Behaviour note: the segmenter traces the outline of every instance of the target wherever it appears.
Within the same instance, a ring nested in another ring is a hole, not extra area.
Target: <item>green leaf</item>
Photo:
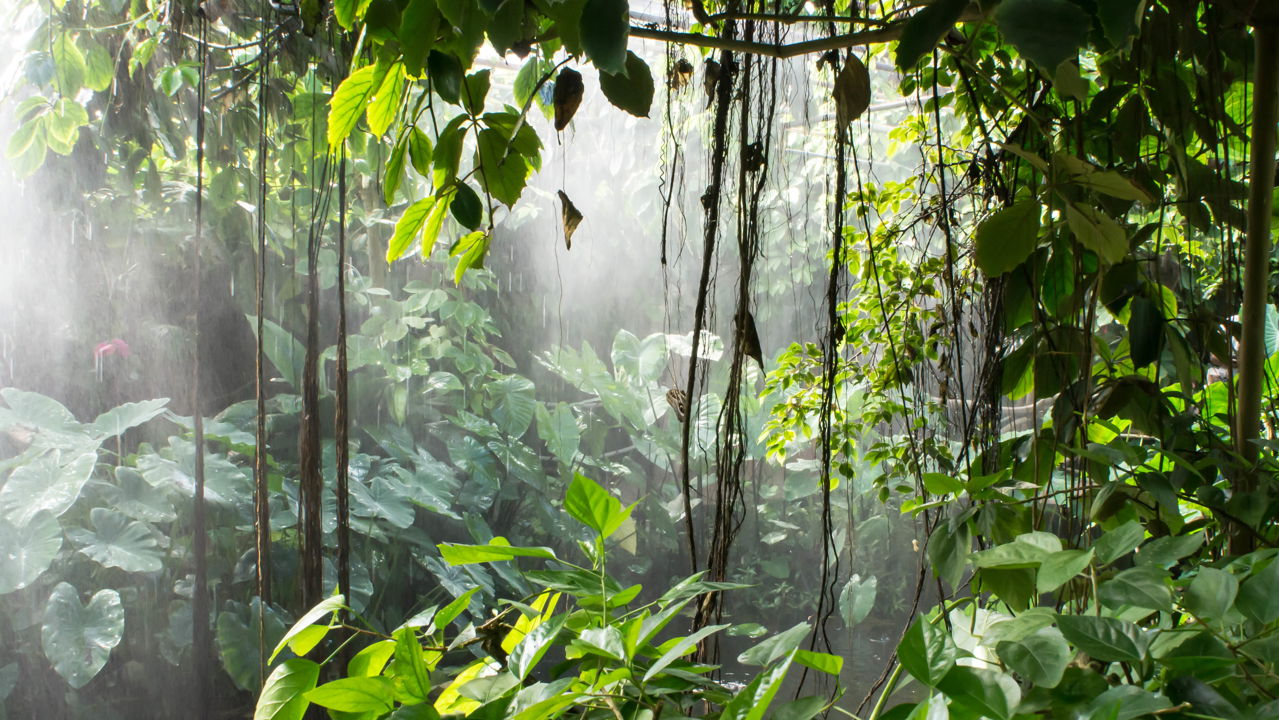
[[[607,626],[602,628],[589,628],[582,631],[572,644],[578,649],[616,661],[625,662],[626,656],[624,641],[618,628],[613,626]]]
[[[1041,563],[1050,553],[1041,546],[1019,540],[973,553],[972,558],[973,564],[979,568],[1013,569],[1038,567]]]
[[[1057,624],[1064,637],[1081,651],[1098,660],[1109,662],[1140,662],[1145,656],[1149,646],[1149,637],[1131,622],[1109,617],[1058,615]]]
[[[127,430],[141,425],[163,414],[169,401],[167,397],[145,401],[125,403],[109,410],[98,416],[91,424],[94,430],[107,437],[111,437],[123,434]]]
[[[765,666],[777,660],[798,648],[810,631],[811,627],[807,622],[800,622],[787,630],[777,634],[755,645],[738,656],[738,662],[743,664]]]
[[[1145,528],[1138,521],[1129,521],[1105,533],[1094,545],[1097,559],[1103,565],[1107,565],[1122,557],[1137,548],[1141,543],[1145,535]]]
[[[654,95],[654,81],[650,70],[646,63],[635,54],[629,50],[626,54],[625,69],[623,73],[614,74],[601,71],[599,80],[601,90],[610,103],[636,117],[648,117]]]
[[[1145,543],[1137,552],[1134,559],[1137,565],[1149,565],[1166,569],[1181,559],[1197,552],[1204,542],[1204,536],[1201,532],[1190,535],[1179,535],[1160,537]]]
[[[427,701],[431,687],[430,675],[421,644],[413,628],[404,627],[394,632],[395,648],[393,663],[397,692],[402,693],[401,702],[422,703]]]
[[[522,436],[527,430],[533,419],[537,404],[534,384],[526,378],[516,375],[508,375],[489,383],[484,390],[491,402],[492,419],[504,433],[516,437]]]
[[[26,525],[18,527],[0,517],[0,570],[0,595],[25,588],[37,579],[49,566],[60,551],[62,544],[62,531],[56,519],[48,511],[36,514]]]
[[[1068,203],[1066,207],[1067,223],[1074,235],[1083,246],[1095,252],[1105,263],[1114,264],[1122,261],[1128,252],[1128,238],[1123,228],[1101,210],[1076,203]]]
[[[274,668],[266,680],[255,706],[253,720],[302,720],[309,703],[305,698],[305,694],[315,688],[320,672],[320,666],[315,662],[302,658],[293,658]]]
[[[839,607],[841,616],[845,623],[850,628],[864,620],[873,608],[877,593],[877,578],[873,576],[863,579],[857,574],[853,574],[841,592],[839,599]]]
[[[67,536],[80,547],[80,551],[105,567],[117,567],[128,572],[156,572],[163,568],[162,554],[159,550],[155,534],[144,522],[132,521],[120,512],[102,507],[91,510],[90,518],[94,531],[77,528],[67,529]]]
[[[413,168],[423,177],[431,178],[432,144],[429,136],[414,125],[409,134],[408,143],[409,154]]]
[[[462,101],[465,108],[473,115],[479,115],[483,113],[485,103],[491,83],[491,72],[486,69],[466,76],[464,80]]]
[[[925,6],[909,18],[902,30],[895,55],[897,67],[904,71],[913,69],[920,59],[926,54],[930,53],[944,34],[954,26],[968,5],[968,0],[939,0]]]
[[[382,76],[382,80],[370,96],[366,111],[367,120],[371,133],[377,137],[382,137],[396,117],[403,97],[405,82],[404,64],[399,61],[389,66]]]
[[[1264,625],[1279,618],[1279,560],[1273,560],[1266,567],[1243,582],[1240,588],[1237,603],[1238,609],[1246,616]]]
[[[305,698],[316,705],[343,712],[383,714],[390,711],[394,704],[393,696],[394,688],[392,681],[385,677],[352,677],[339,679],[319,686],[304,694]]]
[[[605,539],[615,532],[630,515],[633,505],[624,509],[620,501],[597,483],[577,472],[566,494],[564,509],[574,518],[588,527],[597,531]]]
[[[410,76],[417,77],[421,75],[438,33],[440,21],[436,0],[411,0],[403,11],[398,36],[401,44],[402,56],[406,71]]]
[[[938,688],[950,698],[953,704],[974,714],[997,720],[1010,720],[1021,700],[1021,691],[1016,682],[1003,672],[956,665],[938,684]]]
[[[552,550],[545,547],[523,547],[511,546],[504,537],[496,536],[487,545],[471,545],[444,543],[438,545],[442,557],[446,563],[452,566],[509,560],[519,557],[533,557],[553,560],[557,559]]]
[[[681,638],[676,642],[651,665],[645,673],[641,682],[646,683],[659,674],[674,661],[691,652],[704,638],[731,626],[727,624],[703,627],[690,635]]]
[[[434,619],[434,624],[437,629],[443,629],[456,618],[468,607],[474,594],[479,590],[478,586],[465,591],[462,595],[457,597],[438,612]]]
[[[546,655],[569,615],[557,615],[539,624],[527,633],[512,650],[508,658],[508,665],[511,671],[520,681],[524,681],[537,664]]]
[[[552,412],[543,405],[538,403],[536,409],[538,435],[561,464],[570,465],[575,457],[580,446],[581,430],[571,406],[566,403],[558,403]]]
[[[1181,604],[1199,619],[1224,619],[1238,596],[1240,585],[1238,579],[1232,574],[1226,571],[1206,566],[1200,566],[1196,575],[1182,595]]]
[[[464,138],[467,131],[461,124],[468,118],[465,114],[460,114],[452,119],[438,135],[433,155],[434,168],[432,174],[433,185],[438,189],[443,189],[457,177]]]
[[[1046,593],[1054,591],[1074,578],[1088,567],[1093,559],[1094,549],[1090,547],[1087,551],[1071,549],[1059,551],[1046,556],[1041,562],[1036,579],[1038,593]]]
[[[525,14],[525,0],[503,0],[498,6],[486,30],[491,44],[499,55],[504,55],[524,36]]]
[[[815,670],[838,677],[843,667],[843,657],[827,653],[817,652],[801,649],[797,649],[794,656],[795,662]]]
[[[388,244],[386,259],[388,263],[393,262],[407,253],[412,246],[420,237],[429,217],[437,212],[437,208],[441,205],[433,195],[421,199],[412,204],[401,216],[397,223],[392,237]],[[442,216],[442,210],[438,213]]]
[[[994,277],[1006,273],[1019,266],[1033,253],[1038,243],[1040,224],[1041,206],[1037,200],[1027,199],[1018,202],[993,214],[979,225],[974,236],[974,259],[980,269],[988,276]]]
[[[545,71],[543,63],[534,58],[530,58],[521,67],[515,78],[513,86],[513,96],[518,107],[524,107],[532,100],[534,92]]]
[[[603,72],[618,74],[625,73],[627,60],[626,50],[629,31],[629,9],[627,0],[586,0],[580,19],[581,40],[585,53],[595,66]]]
[[[1106,37],[1116,48],[1125,48],[1130,37],[1139,31],[1140,17],[1145,7],[1145,0],[1109,0],[1096,5],[1095,13]]]
[[[87,605],[82,604],[77,589],[68,583],[62,582],[55,586],[46,603],[41,634],[43,651],[57,672],[75,689],[83,687],[99,673],[108,660],[111,652],[120,642],[123,636],[125,617],[119,594],[113,589],[103,589],[94,594]]]
[[[459,104],[463,75],[463,67],[456,57],[449,53],[438,50],[431,50],[427,58],[427,72],[432,88],[442,99],[451,104]]]
[[[752,681],[727,703],[719,716],[720,720],[761,720],[780,688],[797,652],[793,651],[780,662],[770,667],[755,677]]]
[[[84,85],[87,71],[86,60],[71,34],[63,32],[55,39],[51,48],[52,59],[55,64],[56,89],[62,96],[70,98],[75,96]]]
[[[56,453],[46,454],[13,470],[0,492],[0,509],[11,523],[19,527],[28,525],[39,512],[47,512],[58,518],[74,504],[91,475],[97,460],[96,451],[70,456],[64,464],[60,462],[62,456]]]
[[[482,202],[478,194],[467,183],[461,183],[456,186],[456,193],[450,205],[450,211],[456,221],[467,229],[476,230],[480,225],[483,218],[483,209]]]
[[[1077,55],[1079,48],[1087,43],[1090,19],[1083,9],[1067,0],[1005,0],[996,9],[994,15],[996,23],[1006,39],[1025,57],[1029,59],[1050,75],[1060,63]]]
[[[1134,298],[1131,303],[1131,313],[1128,326],[1131,357],[1134,367],[1143,368],[1158,360],[1162,350],[1165,321],[1159,305],[1143,295]]]
[[[1103,605],[1116,609],[1126,605],[1151,610],[1171,611],[1172,605],[1171,592],[1166,582],[1167,572],[1148,566],[1126,569],[1098,587],[1098,597]]]
[[[382,640],[364,648],[353,657],[348,664],[347,673],[348,677],[370,677],[382,674],[387,663],[394,655],[396,644],[394,640]]]
[[[479,132],[475,156],[475,163],[480,169],[479,176],[481,186],[496,199],[510,207],[514,205],[522,193],[532,169],[523,155],[515,150],[512,143],[508,141],[506,133],[496,128],[487,128]]]
[[[326,616],[330,616],[339,611],[347,608],[344,597],[340,595],[333,595],[319,602],[299,619],[282,637],[275,647],[267,662],[272,663],[282,650],[291,643],[294,638],[307,628],[313,625]],[[330,623],[326,621],[326,626]]]
[[[484,267],[484,262],[490,243],[490,236],[486,231],[480,230],[463,235],[450,249],[450,257],[458,257],[459,259],[454,271],[455,284],[459,285],[465,272],[470,269],[479,269]],[[529,408],[529,421],[531,422],[533,408]]]
[[[957,651],[945,630],[932,623],[926,618],[920,616],[909,628],[899,643],[897,649],[899,660],[904,668],[919,681],[931,687],[935,686],[953,669],[957,655]]]
[[[85,55],[85,86],[96,92],[102,92],[110,88],[115,76],[115,60],[105,48],[96,42],[91,42]]]
[[[383,200],[389,206],[394,205],[394,197],[403,179],[406,157],[408,150],[407,138],[395,144],[390,158],[387,163],[383,179]]]
[[[1113,720],[1133,720],[1144,717],[1161,716],[1172,707],[1171,701],[1165,696],[1156,694],[1137,686],[1124,684],[1110,688],[1092,700],[1082,711],[1081,717],[1096,718],[1109,718]],[[1209,715],[1201,715],[1198,717],[1209,717],[1217,715],[1211,711]],[[1195,710],[1203,710],[1202,706]]]
[[[355,70],[342,82],[331,98],[330,103],[327,130],[327,140],[331,151],[336,152],[354,129],[360,117],[364,114],[373,93],[381,86],[387,70],[381,66],[370,65]]]
[[[996,650],[1001,660],[1011,669],[1036,686],[1052,688],[1059,684],[1065,671],[1073,656],[1060,630],[1054,627],[1044,627],[1016,641],[1001,641],[996,646]]]

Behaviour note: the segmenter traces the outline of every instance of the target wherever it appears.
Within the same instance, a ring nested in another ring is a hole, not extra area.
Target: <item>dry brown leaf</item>
[[[571,250],[572,238],[576,230],[584,218],[582,214],[576,207],[568,196],[562,189],[557,192],[561,205],[562,219],[566,248]]]
[[[869,106],[871,97],[870,79],[868,70],[862,61],[855,55],[849,55],[846,59],[843,67],[835,78],[833,93],[836,105],[837,122],[843,127],[859,118]]]
[[[569,123],[579,107],[583,96],[584,86],[580,73],[568,67],[561,69],[555,83],[553,96],[554,116],[554,123],[556,131],[562,131]]]

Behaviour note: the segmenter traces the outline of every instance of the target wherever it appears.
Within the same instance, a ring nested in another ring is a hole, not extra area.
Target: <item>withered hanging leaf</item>
[[[694,71],[693,65],[685,58],[680,58],[673,66],[668,82],[673,91],[677,92],[683,89],[687,85],[691,78]]]
[[[683,391],[677,388],[670,388],[665,395],[666,400],[675,413],[677,420],[682,423],[686,420],[688,413],[688,401],[687,394]]]
[[[753,316],[748,309],[745,314],[744,326],[741,330],[740,340],[742,347],[743,354],[755,360],[762,371],[764,367],[761,344]]]
[[[562,219],[566,248],[571,250],[572,238],[578,226],[584,218],[582,214],[563,190],[559,190],[557,193],[561,203]]]
[[[707,59],[705,64],[703,82],[703,86],[708,98],[708,105],[714,100],[715,94],[715,89],[721,74],[721,65],[716,61],[711,59]]]
[[[556,80],[553,95],[554,117],[554,123],[556,131],[562,131],[572,119],[580,104],[583,96],[584,86],[580,73],[567,67],[561,70]]]
[[[833,93],[836,106],[837,121],[842,128],[860,117],[869,106],[871,97],[870,79],[868,70],[862,61],[855,55],[849,55],[842,69],[835,79]]]

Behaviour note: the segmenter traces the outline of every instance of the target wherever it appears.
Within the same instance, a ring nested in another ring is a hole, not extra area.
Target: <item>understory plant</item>
[[[641,601],[641,585],[623,586],[607,569],[608,539],[629,520],[632,509],[589,478],[577,475],[568,488],[563,509],[589,531],[577,542],[586,563],[568,562],[548,547],[516,547],[499,537],[483,545],[440,544],[439,551],[450,566],[512,562],[522,558],[546,561],[547,569],[524,571],[524,577],[540,589],[523,600],[501,600],[486,620],[457,629],[451,626],[474,597],[471,589],[444,606],[425,609],[394,628],[379,628],[350,610],[341,596],[330,597],[309,611],[281,640],[273,655],[289,651],[296,655],[275,666],[266,682],[255,709],[254,720],[298,720],[312,703],[327,709],[334,718],[517,718],[524,720],[556,717],[633,718],[697,717],[808,720],[829,707],[826,697],[809,697],[774,704],[788,674],[796,664],[837,676],[843,664],[839,657],[800,648],[811,631],[806,622],[767,639],[741,654],[738,661],[763,668],[745,684],[713,680],[716,666],[703,660],[713,655],[717,633],[734,631],[731,624],[709,625],[687,635],[665,631],[689,621],[692,609],[709,594],[744,586],[703,580],[700,572],[679,582],[654,599]]]

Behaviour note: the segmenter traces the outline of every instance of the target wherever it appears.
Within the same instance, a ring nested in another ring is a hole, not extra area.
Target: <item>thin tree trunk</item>
[[[1259,433],[1265,362],[1264,335],[1269,279],[1271,209],[1275,169],[1276,122],[1279,117],[1279,23],[1274,10],[1258,10],[1254,18],[1255,68],[1253,95],[1252,141],[1250,164],[1250,187],[1243,287],[1242,329],[1239,366],[1239,396],[1235,435],[1236,449],[1248,463],[1255,463],[1258,457],[1257,440]],[[1231,537],[1231,551],[1237,555],[1253,550],[1253,539],[1249,534],[1236,530]],[[1234,494],[1243,494],[1255,490],[1255,479],[1250,471],[1246,471],[1234,481]]]

